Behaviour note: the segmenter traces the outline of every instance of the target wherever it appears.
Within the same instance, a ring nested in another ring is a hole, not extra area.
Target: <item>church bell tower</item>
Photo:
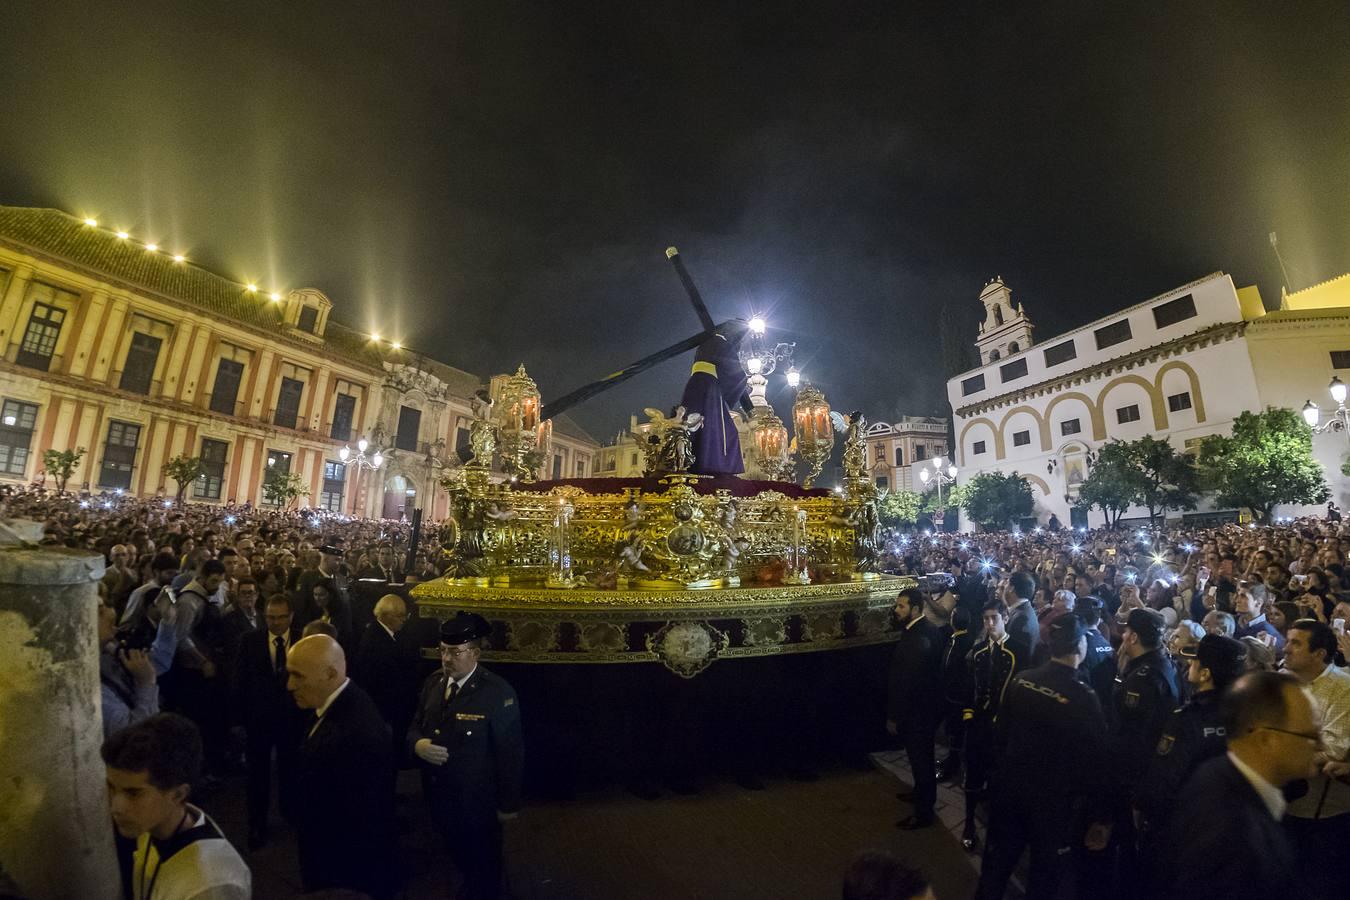
[[[1014,307],[1010,290],[999,275],[984,285],[979,297],[985,311],[985,318],[980,327],[976,343],[982,366],[1018,353],[1030,347],[1033,342],[1033,325],[1019,303]]]

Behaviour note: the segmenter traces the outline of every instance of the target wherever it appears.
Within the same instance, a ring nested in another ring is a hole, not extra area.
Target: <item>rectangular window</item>
[[[203,474],[198,478],[194,488],[193,496],[200,499],[217,500],[221,498],[229,446],[227,442],[202,438],[200,456],[203,466]]]
[[[219,362],[209,406],[209,410],[225,415],[233,416],[244,368],[242,363],[222,358]]]
[[[331,513],[341,513],[342,505],[345,486],[345,477],[346,467],[341,461],[325,460],[323,484],[319,500],[319,507]]]
[[[304,387],[304,381],[282,376],[275,413],[272,423],[278,426],[292,429],[296,427],[297,418]]]
[[[927,446],[920,444],[914,446],[913,453],[913,461],[920,461],[927,458]]]
[[[636,468],[638,465],[638,453],[634,451],[631,455],[630,464],[631,467]]]
[[[889,486],[889,480],[887,476],[878,476],[875,480],[875,484],[878,489],[887,490]]]
[[[162,342],[160,338],[138,332],[134,332],[119,384],[120,389],[143,395],[149,394]]]
[[[903,447],[896,446],[894,453],[895,466],[904,466],[904,454]]]
[[[1023,431],[1015,432],[1013,435],[1013,446],[1024,446],[1030,444],[1030,433],[1028,429]]]
[[[466,427],[457,427],[455,438],[455,447],[454,447],[456,458],[463,460],[470,457],[472,452],[471,435],[470,429]]]
[[[1061,422],[1061,435],[1066,436],[1081,433],[1081,426],[1079,418],[1075,418]]]
[[[1117,417],[1118,423],[1123,424],[1140,420],[1140,412],[1138,404],[1117,408]]]
[[[576,477],[581,478],[585,478],[587,473],[587,463],[583,460],[577,460],[575,467],[576,469]]]
[[[298,328],[302,331],[312,334],[316,333],[318,314],[318,309],[313,306],[306,305],[301,308],[298,323]]]
[[[38,409],[37,405],[6,399],[0,409],[0,474],[23,476],[26,471]]]
[[[1153,314],[1157,328],[1161,329],[1177,323],[1198,316],[1192,295],[1187,294],[1157,306],[1152,309]]]
[[[1343,350],[1341,351],[1331,351],[1330,355],[1332,367],[1336,369],[1350,369],[1350,350]]]
[[[967,396],[985,389],[985,381],[984,374],[983,373],[964,379],[961,384],[963,396]]]
[[[552,479],[557,480],[562,477],[563,458],[561,454],[555,454],[554,456],[552,470]]]
[[[356,397],[345,394],[336,394],[334,412],[330,436],[336,440],[347,441],[351,438]]]
[[[1000,375],[1002,383],[1006,383],[1010,381],[1027,375],[1028,371],[1027,359],[1024,357],[1005,364],[1000,367]]]
[[[972,448],[972,455],[980,455],[986,453],[986,442],[982,440],[973,443]]]
[[[267,452],[266,469],[264,473],[264,484],[283,477],[289,474],[292,456],[289,452],[270,450]],[[265,489],[262,495],[262,501],[265,505],[276,506],[268,498]]]
[[[1073,340],[1068,340],[1045,349],[1044,358],[1046,367],[1058,365],[1076,358],[1076,346]]]
[[[1123,319],[1109,325],[1096,329],[1094,333],[1097,349],[1103,349],[1130,340],[1132,336],[1129,320]]]
[[[421,411],[407,406],[401,406],[398,421],[395,446],[399,449],[417,452]]]
[[[42,371],[48,371],[59,337],[66,313],[63,309],[45,303],[35,302],[30,316],[27,327],[16,358],[17,364]]]
[[[110,420],[99,480],[99,487],[129,490],[141,431],[141,425]]]
[[[1167,396],[1168,407],[1170,412],[1177,412],[1193,408],[1189,392],[1183,392],[1178,394]]]

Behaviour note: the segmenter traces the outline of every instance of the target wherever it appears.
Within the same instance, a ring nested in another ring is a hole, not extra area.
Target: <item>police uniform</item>
[[[1002,703],[1014,675],[1025,663],[1025,649],[1006,636],[1003,641],[988,640],[974,650],[970,658],[971,690],[963,716],[966,722],[965,823],[962,842],[968,850],[974,848],[976,812],[979,802],[983,799],[995,761],[994,730]]]
[[[1025,847],[1031,850],[1026,896],[1053,897],[1070,848],[1080,834],[1084,809],[1096,806],[1105,789],[1106,725],[1096,694],[1078,679],[1076,667],[1052,660],[1041,667],[1013,676],[1001,709],[996,734],[999,751],[999,769],[993,782],[989,832],[976,897],[1002,898],[1009,879]],[[1087,629],[1076,616],[1065,616],[1055,621],[1050,641],[1052,649],[1077,648]]]
[[[1105,710],[1111,702],[1115,684],[1116,668],[1116,652],[1109,641],[1096,626],[1088,626],[1087,635],[1087,654],[1080,668],[1081,677],[1094,689]],[[1091,605],[1100,614],[1105,606],[1100,599],[1090,596],[1079,600],[1080,605]]]
[[[426,680],[407,739],[410,752],[423,737],[448,750],[448,760],[438,767],[418,758],[434,822],[447,840],[451,856],[464,878],[468,898],[496,898],[500,890],[502,870],[502,835],[497,813],[516,813],[521,807],[524,751],[519,706],[515,692],[505,680],[479,665],[448,699],[448,676],[442,669]],[[454,645],[487,636],[489,626],[480,616],[461,614],[441,625],[441,642]]]

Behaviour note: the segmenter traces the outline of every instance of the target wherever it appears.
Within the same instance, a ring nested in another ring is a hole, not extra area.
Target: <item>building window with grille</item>
[[[1015,432],[1013,435],[1013,446],[1025,446],[1030,444],[1030,434],[1028,429],[1023,431]]]
[[[1341,350],[1337,351],[1330,351],[1331,364],[1334,369],[1350,369],[1350,350]]]
[[[986,451],[986,442],[982,440],[980,441],[975,441],[972,446],[972,455],[983,455]]]
[[[49,304],[37,302],[33,307],[16,359],[17,364],[44,372],[48,371],[57,345],[62,325],[66,316],[66,310]]]
[[[136,331],[132,336],[131,344],[124,365],[119,386],[123,390],[143,395],[149,395],[162,342],[160,338]]]
[[[324,465],[323,485],[319,500],[319,506],[329,512],[336,513],[341,513],[345,484],[346,465],[339,461],[327,460]]]
[[[228,442],[202,438],[200,456],[203,467],[203,474],[197,479],[194,489],[194,497],[199,499],[214,500],[221,499],[228,449]]]
[[[1075,418],[1061,422],[1061,435],[1067,436],[1081,433],[1081,426],[1080,419]]]
[[[1026,358],[1022,358],[1005,364],[1000,367],[1000,373],[1001,381],[1005,383],[1028,375],[1028,366]]]
[[[1129,320],[1124,319],[1093,330],[1097,348],[1102,349],[1122,343],[1131,339],[1132,333]]]
[[[340,393],[336,395],[331,433],[331,437],[336,440],[347,441],[351,438],[356,400],[355,396]]]
[[[407,406],[401,406],[399,414],[395,444],[396,448],[414,452],[418,450],[421,410]]]
[[[1161,329],[1197,316],[1197,312],[1192,295],[1187,294],[1162,304],[1152,309],[1156,327]]]
[[[282,376],[277,403],[272,422],[279,427],[294,429],[296,425],[299,409],[304,388],[304,381],[294,378]]]
[[[1076,358],[1076,347],[1073,340],[1068,340],[1047,348],[1043,352],[1046,367],[1058,365]]]
[[[1168,407],[1170,412],[1177,412],[1193,408],[1190,392],[1184,392],[1176,394],[1167,397]]]
[[[37,405],[6,399],[0,409],[0,475],[24,476],[26,471],[38,409]]]
[[[967,396],[985,389],[985,381],[984,374],[983,373],[964,379],[961,383],[963,396]],[[996,351],[995,354],[991,354],[991,359],[997,359]]]
[[[1124,424],[1140,420],[1140,410],[1138,404],[1134,404],[1123,407],[1117,408],[1117,420],[1119,424]]]
[[[921,461],[927,459],[927,446],[920,444],[914,446],[913,450],[912,459],[915,461]]]
[[[209,410],[233,417],[244,368],[243,363],[223,358],[218,363],[216,377],[209,405]]]
[[[100,487],[126,490],[130,490],[132,477],[141,430],[141,425],[110,420],[98,483]]]
[[[585,478],[587,474],[587,464],[585,460],[577,460],[575,466],[576,471],[575,473],[577,478]]]
[[[904,452],[902,447],[896,446],[894,453],[895,466],[904,466]]]

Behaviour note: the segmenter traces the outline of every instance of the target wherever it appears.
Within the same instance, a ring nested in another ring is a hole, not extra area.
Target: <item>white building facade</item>
[[[944,470],[949,451],[947,423],[943,419],[928,417],[904,416],[892,423],[878,422],[868,426],[865,438],[868,456],[869,474],[877,488],[885,490],[907,490],[923,493],[933,486],[923,482],[920,473],[924,467],[932,468],[932,461],[940,457],[944,459]]]
[[[1266,314],[1256,287],[1237,288],[1227,274],[1215,273],[1046,341],[1034,342],[1032,324],[1001,279],[993,279],[980,293],[986,316],[976,343],[983,364],[948,381],[948,394],[953,410],[960,484],[983,472],[1019,473],[1032,484],[1037,521],[1045,522],[1053,513],[1065,524],[1100,526],[1105,517],[1096,509],[1086,516],[1075,507],[1078,490],[1088,471],[1088,452],[1111,440],[1134,440],[1149,434],[1169,440],[1179,451],[1194,452],[1203,436],[1230,433],[1233,419],[1242,412],[1276,406],[1300,409],[1309,398],[1322,403],[1338,362],[1350,368],[1350,276],[1283,298],[1282,310]],[[1346,485],[1339,468],[1350,446],[1344,433],[1318,436],[1313,444],[1338,502],[1345,499]]]

